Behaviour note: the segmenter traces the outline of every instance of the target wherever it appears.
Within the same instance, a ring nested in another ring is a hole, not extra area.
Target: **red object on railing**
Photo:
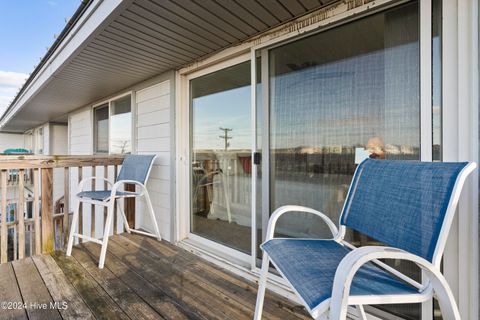
[[[238,157],[241,164],[245,173],[247,174],[251,174],[252,164],[251,160],[251,156],[240,156]]]

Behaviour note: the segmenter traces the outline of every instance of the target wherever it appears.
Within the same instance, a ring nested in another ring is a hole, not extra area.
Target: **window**
[[[111,134],[110,141],[110,153],[118,154],[122,154],[131,153],[131,100],[130,96],[128,96],[111,102],[110,111],[110,124],[111,128],[110,133]]]
[[[109,139],[108,128],[108,108],[109,110],[108,104],[97,108],[94,111],[94,125],[95,147],[94,149],[96,153],[108,153],[108,143]]]
[[[129,95],[118,99],[110,101],[94,109],[94,152],[97,153],[124,154],[132,153],[132,144],[131,101],[131,96]]]
[[[36,140],[36,153],[39,154],[44,154],[44,127],[37,129]]]

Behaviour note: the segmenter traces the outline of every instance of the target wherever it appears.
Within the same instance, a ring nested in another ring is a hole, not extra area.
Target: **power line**
[[[228,128],[224,128],[220,127],[219,129],[223,131],[224,133],[224,135],[218,137],[224,139],[224,150],[227,151],[228,146],[229,148],[229,142],[227,141],[233,138],[233,137],[228,135],[228,132],[230,132],[234,129]]]

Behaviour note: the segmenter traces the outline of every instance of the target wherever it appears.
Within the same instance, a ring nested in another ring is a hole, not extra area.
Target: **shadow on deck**
[[[232,274],[182,249],[164,241],[160,242],[141,236],[124,234],[110,237],[105,268],[101,270],[97,268],[100,247],[96,244],[90,243],[74,247],[72,257],[66,257],[62,251],[50,255],[37,256],[0,265],[0,311],[0,318],[21,319],[79,319],[252,319],[255,305],[256,285]],[[264,319],[309,319],[303,309],[274,294],[267,294],[264,310]]]

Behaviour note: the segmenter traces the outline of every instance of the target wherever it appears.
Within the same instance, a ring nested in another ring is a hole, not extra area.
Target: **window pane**
[[[105,105],[94,109],[94,134],[95,140],[94,151],[97,153],[108,153],[108,105]]]
[[[111,128],[110,149],[110,153],[115,154],[122,154],[131,153],[132,120],[131,115],[131,98],[132,97],[128,96],[112,102],[111,103],[111,117],[110,122]]]
[[[37,154],[44,154],[44,130],[43,128],[39,128],[37,132]]]
[[[245,62],[235,66],[206,75],[192,80],[190,86],[191,93],[192,137],[192,200],[191,231],[202,236],[242,251],[249,253],[251,244],[251,127],[250,82],[250,62]]]
[[[314,208],[326,214],[334,221],[338,221],[356,165],[365,157],[384,159],[420,159],[419,45],[418,2],[411,3],[378,13],[271,50],[269,54],[270,118],[270,213],[282,205],[296,204]],[[277,226],[278,236],[328,238],[332,235],[324,223],[313,215],[297,213],[281,217]],[[389,311],[407,318],[417,319],[420,315],[418,306],[389,307]],[[350,232],[346,238],[357,246],[375,244],[373,240],[356,232]],[[397,264],[402,271],[419,279],[418,268],[403,264]]]

